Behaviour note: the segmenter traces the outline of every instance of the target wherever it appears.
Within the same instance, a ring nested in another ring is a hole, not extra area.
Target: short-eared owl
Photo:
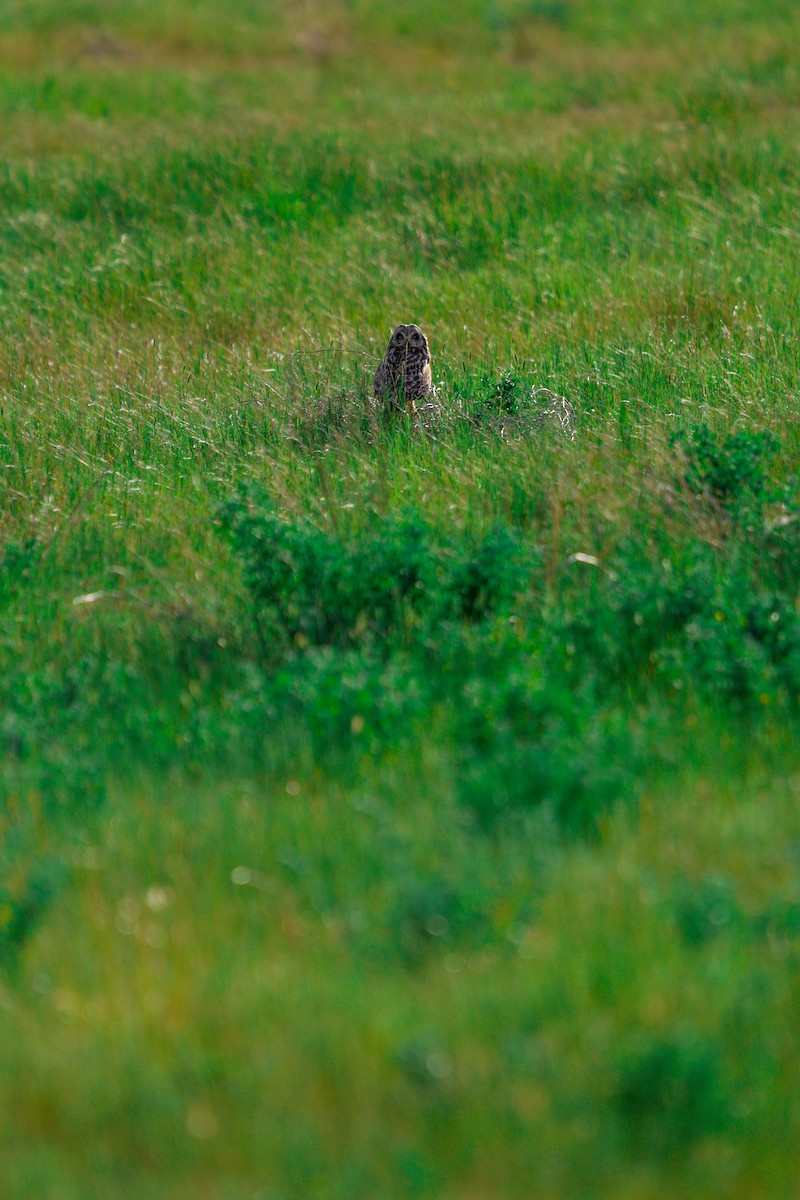
[[[414,412],[416,402],[428,396],[432,392],[431,358],[427,338],[416,324],[400,324],[392,333],[386,353],[376,372],[374,380],[374,390],[376,398],[383,399],[389,408]]]

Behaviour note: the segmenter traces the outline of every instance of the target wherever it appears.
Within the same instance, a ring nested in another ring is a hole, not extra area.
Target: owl
[[[416,408],[416,402],[428,396],[432,392],[431,356],[427,339],[416,324],[402,324],[397,326],[392,334],[384,357],[377,369],[374,380],[374,391],[376,398],[384,401],[388,408],[399,411],[405,410],[413,414]]]

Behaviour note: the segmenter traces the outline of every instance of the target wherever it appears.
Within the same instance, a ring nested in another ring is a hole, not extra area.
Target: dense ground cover
[[[0,745],[0,1146],[0,1191],[13,1200],[358,1197],[786,1197],[800,1184],[797,1015],[800,998],[800,680],[798,407],[798,11],[795,3],[411,2],[12,3],[0,3],[0,315]],[[417,320],[430,335],[440,406],[421,426],[383,420],[370,403],[370,378],[394,320]],[[532,385],[564,392],[577,410],[575,441],[532,421]]]

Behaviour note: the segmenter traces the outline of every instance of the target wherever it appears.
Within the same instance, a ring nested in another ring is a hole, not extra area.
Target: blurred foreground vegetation
[[[11,1200],[255,1200],[788,1197],[800,1186],[797,1011],[800,1004],[800,502],[797,226],[800,13],[795,3],[537,0],[312,3],[0,2],[0,316],[0,663],[0,1072],[0,1191]],[[418,421],[387,423],[371,403],[371,377],[393,322],[417,320],[431,337],[438,404]],[[536,422],[535,385],[566,394],[576,409],[576,440]]]

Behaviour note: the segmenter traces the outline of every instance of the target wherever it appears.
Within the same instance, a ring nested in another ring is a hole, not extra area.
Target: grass
[[[383,1198],[788,1197],[799,1183],[796,1021],[800,940],[796,747],[800,685],[797,270],[798,17],[795,4],[537,3],[199,3],[63,4],[0,4],[0,196],[0,745],[0,1181],[9,1200]],[[371,377],[395,320],[417,320],[430,336],[439,408],[419,423],[387,423],[370,403]],[[576,440],[536,424],[533,385],[566,394],[576,410]]]

